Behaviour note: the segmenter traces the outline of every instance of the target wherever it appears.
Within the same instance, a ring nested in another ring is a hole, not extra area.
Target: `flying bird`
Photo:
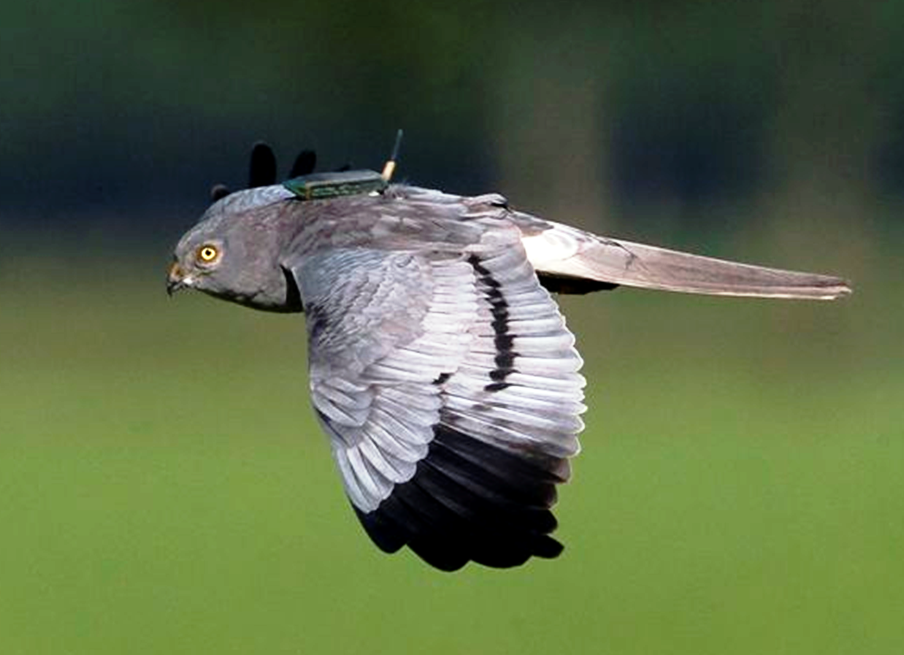
[[[557,523],[552,512],[558,485],[570,479],[570,459],[578,454],[585,381],[576,345],[551,293],[583,293],[625,286],[709,295],[829,300],[850,294],[850,285],[840,278],[737,263],[601,236],[516,210],[498,193],[469,197],[389,182],[399,143],[385,170],[313,173],[316,158],[310,150],[300,154],[287,181],[277,184],[275,156],[266,144],[253,148],[249,188],[231,193],[220,185],[211,192],[213,204],[177,244],[168,277],[168,292],[188,288],[259,310],[306,313],[311,400],[317,417],[327,435],[346,493],[364,529],[381,550],[392,553],[406,546],[438,570],[454,571],[471,561],[498,568],[519,566],[532,557],[555,558],[564,548],[552,535]]]

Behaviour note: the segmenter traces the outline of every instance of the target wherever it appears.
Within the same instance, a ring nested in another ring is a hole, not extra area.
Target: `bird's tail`
[[[522,241],[532,264],[540,277],[556,280],[558,290],[579,293],[619,285],[696,294],[774,298],[830,300],[848,295],[853,291],[847,281],[833,276],[784,270],[734,262],[599,236],[548,221],[549,229],[523,236]],[[582,286],[582,280],[590,283]]]

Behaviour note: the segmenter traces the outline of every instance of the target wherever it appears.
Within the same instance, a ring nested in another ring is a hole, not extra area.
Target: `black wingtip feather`
[[[230,194],[230,189],[226,185],[222,184],[216,184],[211,188],[209,196],[210,196],[210,202],[213,203]]]
[[[619,284],[576,277],[560,275],[538,272],[538,280],[542,286],[552,293],[582,295],[598,291],[606,291],[613,290],[619,287]]]
[[[277,169],[276,158],[272,149],[267,143],[260,141],[253,145],[250,159],[249,170],[249,179],[248,188],[253,188],[272,185],[276,183],[277,175]]]
[[[289,175],[289,179],[311,174],[315,169],[317,160],[315,151],[311,150],[302,150],[295,159]]]
[[[390,554],[397,552],[405,545],[405,530],[389,518],[386,512],[364,512],[353,506],[360,521],[373,542],[384,552]]]
[[[427,455],[419,464],[412,480],[395,486],[390,496],[373,512],[356,511],[368,535],[384,552],[394,552],[406,544],[428,564],[444,571],[455,571],[471,561],[495,568],[507,568],[522,565],[532,557],[553,558],[562,553],[563,545],[549,535],[558,526],[550,509],[556,500],[556,484],[563,482],[563,460],[545,455],[516,453],[472,438],[447,425],[436,426]]]

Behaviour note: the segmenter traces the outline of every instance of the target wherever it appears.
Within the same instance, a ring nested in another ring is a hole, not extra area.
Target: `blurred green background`
[[[0,5],[0,621],[0,654],[409,652],[452,653],[890,654],[904,652],[904,365],[901,245],[904,191],[904,3],[792,2],[480,2],[221,2],[39,0]],[[399,175],[410,182],[462,193],[502,190],[520,208],[617,236],[778,266],[838,273],[854,280],[858,293],[841,303],[817,304],[698,298],[629,290],[561,301],[586,358],[588,410],[583,452],[558,507],[564,556],[504,572],[470,566],[454,576],[432,571],[408,553],[387,557],[370,544],[349,508],[308,404],[302,317],[260,314],[193,295],[167,300],[162,286],[171,246],[203,210],[212,183],[243,185],[248,147],[258,137],[273,142],[286,168],[300,147],[316,147],[325,165],[380,166],[398,126],[407,130]]]

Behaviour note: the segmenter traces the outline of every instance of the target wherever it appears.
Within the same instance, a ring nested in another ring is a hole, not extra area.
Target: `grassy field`
[[[162,285],[164,261],[152,265],[140,258],[81,268],[35,259],[7,260],[0,268],[0,650],[3,655],[150,653],[498,653],[887,654],[904,652],[904,410],[904,349],[901,344],[901,273],[867,275],[856,297],[837,305],[701,299],[625,291],[563,302],[585,356],[590,410],[573,481],[559,496],[563,557],[504,572],[472,567],[452,576],[431,570],[408,553],[387,557],[376,550],[356,523],[308,406],[302,319],[255,313],[194,295],[167,300]]]

